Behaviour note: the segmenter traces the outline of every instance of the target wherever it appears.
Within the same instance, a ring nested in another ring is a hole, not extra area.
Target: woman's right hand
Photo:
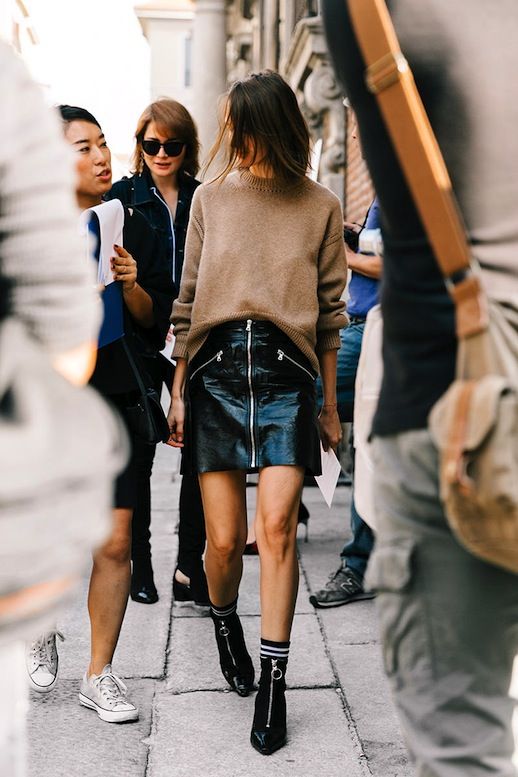
[[[185,404],[183,399],[179,398],[172,398],[170,407],[167,418],[170,431],[170,436],[167,444],[173,447],[180,448],[184,447],[184,434]]]

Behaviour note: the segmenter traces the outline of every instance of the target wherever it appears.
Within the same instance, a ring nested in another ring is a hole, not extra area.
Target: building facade
[[[150,48],[150,89],[152,101],[162,96],[173,97],[191,109],[193,97],[193,75],[192,71],[194,3],[190,0],[151,0],[136,4],[134,9]]]
[[[302,110],[307,120],[317,152],[314,156],[314,174],[317,179],[337,194],[345,208],[347,219],[353,221],[363,219],[372,198],[372,189],[365,165],[358,150],[354,148],[348,137],[348,112],[343,103],[343,95],[336,81],[327,50],[318,0],[231,0],[227,13],[228,36],[227,53],[228,81],[241,77],[252,70],[271,68],[280,71],[296,93]]]
[[[137,4],[135,9],[151,49],[151,86],[152,98],[167,94],[183,102],[191,111],[198,125],[203,150],[207,152],[216,137],[218,126],[218,100],[230,83],[252,71],[268,68],[280,71],[294,90],[310,128],[315,147],[313,175],[334,192],[342,201],[348,221],[362,222],[373,195],[369,177],[359,151],[350,140],[348,129],[348,109],[344,107],[342,93],[336,81],[327,50],[318,0],[151,0]]]

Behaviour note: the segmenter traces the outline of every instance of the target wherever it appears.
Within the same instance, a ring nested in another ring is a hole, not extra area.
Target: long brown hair
[[[240,160],[253,153],[253,163],[260,162],[270,167],[274,176],[284,182],[293,182],[305,176],[310,165],[310,138],[308,129],[297,102],[296,96],[285,80],[275,71],[265,70],[238,81],[232,85],[224,100],[219,134],[210,152],[206,168],[210,167],[222,148],[225,153],[224,168],[215,180],[223,180],[234,169],[240,167]]]
[[[139,118],[135,134],[136,143],[132,158],[132,173],[142,174],[145,165],[142,147],[142,141],[147,128],[150,122],[154,122],[160,132],[166,136],[183,141],[186,145],[186,152],[180,172],[195,177],[199,169],[199,155],[200,145],[196,126],[189,112],[181,103],[169,98],[161,98],[147,106]]]

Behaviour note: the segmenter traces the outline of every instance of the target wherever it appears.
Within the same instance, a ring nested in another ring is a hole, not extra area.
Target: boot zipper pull
[[[249,332],[250,332],[252,327],[252,323],[253,323],[251,319],[248,319],[247,322],[246,331]]]
[[[283,360],[284,356],[284,352],[282,350],[278,349],[277,354],[278,352],[278,360],[281,361]]]
[[[220,635],[224,637],[228,637],[230,632],[229,631],[228,627],[225,626],[225,622],[223,619],[220,623],[220,627],[219,631]]]
[[[272,666],[271,677],[273,681],[277,680],[277,681],[281,679],[283,675],[282,671],[277,665],[277,659],[272,659]]]
[[[221,363],[223,351],[221,350],[217,353],[216,360]]]

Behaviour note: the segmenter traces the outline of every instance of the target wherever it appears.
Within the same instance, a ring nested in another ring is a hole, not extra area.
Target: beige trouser
[[[26,771],[25,744],[25,722],[28,699],[28,688],[25,664],[25,644],[22,640],[0,646],[0,777],[25,777]]]
[[[449,530],[438,497],[436,453],[426,429],[373,440],[373,449],[376,477],[377,532],[375,550],[367,570],[366,585],[378,590],[377,604],[381,624],[385,670],[391,683],[403,731],[418,777],[513,777],[517,774],[512,763],[513,743],[511,722],[514,704],[509,695],[513,659],[518,649],[518,577],[477,559],[462,548]]]

